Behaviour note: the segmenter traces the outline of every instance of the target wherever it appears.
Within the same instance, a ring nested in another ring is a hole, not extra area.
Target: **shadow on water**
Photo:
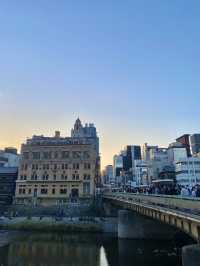
[[[159,241],[119,240],[113,236],[109,235],[89,234],[57,234],[21,233],[8,244],[6,246],[0,247],[0,266],[7,266],[72,266],[151,266],[181,266],[180,256],[177,255],[177,250],[175,247],[173,242]]]

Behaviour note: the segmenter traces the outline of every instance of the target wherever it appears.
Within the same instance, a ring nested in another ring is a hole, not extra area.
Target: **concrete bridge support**
[[[199,266],[200,264],[200,245],[189,245],[191,246],[187,246],[183,247],[182,252],[182,260],[183,266]]]
[[[156,220],[152,220],[152,219],[145,216],[143,216],[135,212],[126,210],[120,210],[118,213],[118,237],[120,238],[135,239],[172,239],[177,231],[177,230],[164,224],[163,224]]]

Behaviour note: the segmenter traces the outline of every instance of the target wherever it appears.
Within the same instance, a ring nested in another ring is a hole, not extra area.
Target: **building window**
[[[29,158],[29,152],[23,152],[23,158],[26,160],[30,159]]]
[[[41,189],[41,194],[48,194],[48,189],[44,188]]]
[[[54,179],[55,181],[56,179],[56,175],[55,173],[53,177]]]
[[[84,182],[83,185],[83,194],[90,194],[90,182]]]
[[[91,167],[90,163],[84,163],[84,169],[88,170],[92,168]]]
[[[23,180],[23,175],[21,175],[20,178],[20,180]]]
[[[79,180],[79,174],[73,174],[72,176],[72,180]]]
[[[33,152],[32,154],[33,160],[39,160],[40,158],[40,152]]]
[[[62,159],[66,159],[69,158],[69,151],[62,151]]]
[[[31,177],[31,180],[37,180],[37,174],[35,173],[33,173]]]
[[[34,197],[37,197],[37,188],[35,188],[34,191]]]
[[[57,170],[57,164],[54,164],[54,170]]]
[[[54,158],[57,159],[58,157],[58,152],[54,152]]]
[[[74,163],[73,165],[73,169],[79,169],[79,164],[78,163]]]
[[[84,151],[83,154],[83,158],[85,159],[89,159],[90,157],[89,151]]]
[[[51,152],[43,152],[43,159],[51,159]]]
[[[67,189],[60,189],[60,194],[67,194]]]
[[[81,152],[79,151],[74,151],[73,154],[73,158],[76,159],[80,159],[81,157]]]
[[[30,190],[29,188],[28,193],[31,194],[31,189]]]
[[[91,178],[91,176],[87,174],[84,174],[84,180],[90,180]]]
[[[45,173],[45,175],[44,173],[42,179],[44,180],[48,180],[49,179],[49,175]]]
[[[43,170],[49,170],[49,164],[44,164],[43,166]]]
[[[55,188],[52,189],[52,194],[55,194]]]

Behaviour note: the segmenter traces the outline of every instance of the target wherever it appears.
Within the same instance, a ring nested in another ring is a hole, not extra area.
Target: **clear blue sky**
[[[0,126],[0,147],[14,145],[18,147],[25,139],[33,134],[42,134],[52,135],[55,129],[60,129],[63,135],[68,135],[76,117],[80,116],[83,122],[94,122],[97,126],[101,142],[102,161],[104,165],[112,162],[112,156],[127,144],[142,144],[146,142],[153,144],[166,145],[182,133],[200,132],[200,1],[196,0],[189,1],[183,0],[140,0],[112,1],[107,0],[97,1],[45,0],[37,1],[17,0],[7,1],[3,0],[0,4]]]

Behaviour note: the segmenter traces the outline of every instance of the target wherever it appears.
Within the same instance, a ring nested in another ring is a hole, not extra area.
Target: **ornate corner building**
[[[71,133],[71,137],[61,137],[59,131],[56,131],[54,137],[34,136],[21,146],[21,157],[18,176],[16,183],[15,202],[17,204],[41,205],[46,206],[66,204],[70,201],[75,201],[83,199],[91,199],[95,194],[95,190],[98,185],[100,172],[99,139],[97,135],[96,129],[93,124],[86,124],[83,126],[79,118],[77,119]]]

